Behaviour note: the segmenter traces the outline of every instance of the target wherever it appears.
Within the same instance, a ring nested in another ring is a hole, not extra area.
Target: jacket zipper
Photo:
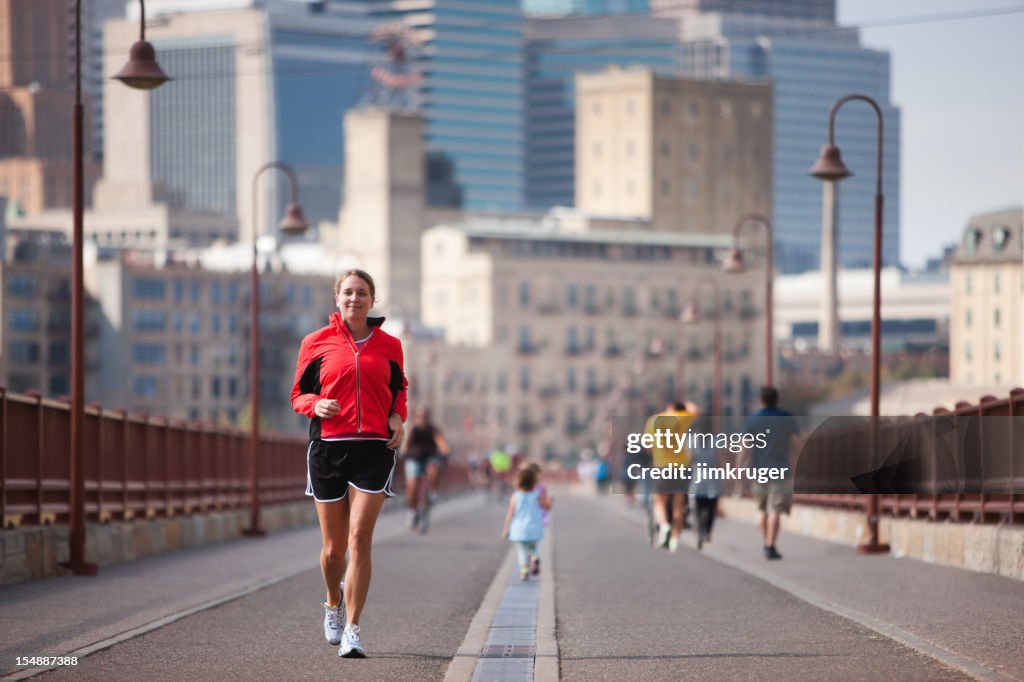
[[[360,375],[360,351],[356,350],[355,354],[356,372],[356,399],[357,421],[357,432],[362,434],[362,424]]]

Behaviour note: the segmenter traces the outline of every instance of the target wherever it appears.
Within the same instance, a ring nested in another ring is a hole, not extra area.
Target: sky
[[[970,215],[1024,204],[1024,3],[1019,0],[837,0],[840,24],[865,26],[905,18],[1015,8],[1017,12],[995,16],[864,28],[861,35],[863,45],[891,52],[893,102],[902,109],[901,172],[901,261],[912,268],[922,266],[927,258],[937,256],[944,245],[958,241]]]

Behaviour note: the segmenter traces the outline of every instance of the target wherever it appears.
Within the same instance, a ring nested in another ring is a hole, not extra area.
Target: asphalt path
[[[342,660],[322,636],[323,583],[318,568],[309,570],[235,600],[188,617],[84,658],[74,667],[61,668],[40,678],[50,680],[319,680],[337,678],[348,680],[441,680],[509,545],[499,537],[503,507],[485,503],[458,517],[436,521],[427,536],[405,533],[375,545],[373,583],[362,621],[362,640],[370,658]]]
[[[847,619],[815,607],[748,574],[715,561],[684,547],[674,554],[647,547],[640,526],[583,499],[564,496],[558,501],[555,565],[557,628],[563,681],[624,680],[736,679],[937,680],[970,679],[959,672]]]

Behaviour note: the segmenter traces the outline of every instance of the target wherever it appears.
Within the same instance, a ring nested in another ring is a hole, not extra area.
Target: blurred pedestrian
[[[669,404],[663,412],[650,416],[645,425],[645,433],[655,439],[656,446],[651,448],[652,466],[660,469],[668,467],[689,467],[692,453],[682,444],[676,445],[700,413],[695,403],[678,401]],[[654,513],[658,528],[656,546],[668,548],[672,552],[677,551],[681,532],[684,526],[687,513],[687,496],[689,481],[685,479],[663,479],[652,481],[652,488],[654,492]],[[665,438],[665,432],[669,432],[673,438]],[[662,437],[657,439],[660,431]]]
[[[332,314],[328,325],[306,336],[301,344],[291,398],[294,410],[310,418],[306,494],[314,498],[323,540],[320,563],[327,594],[324,603],[324,636],[332,644],[340,644],[339,657],[366,657],[361,643],[359,622],[371,579],[371,553],[374,528],[385,497],[395,496],[392,490],[397,457],[404,433],[407,383],[403,373],[404,357],[400,341],[382,330],[383,317],[368,317],[376,296],[372,277],[362,270],[348,270],[335,282],[337,312]]]
[[[542,507],[542,518],[545,529],[549,522],[550,510],[553,503],[553,496],[550,495],[543,481],[543,468],[536,462],[530,462],[527,466],[534,471],[536,478],[536,483],[535,487],[541,498],[548,500],[548,507]],[[539,574],[540,568],[539,547],[540,541],[538,541],[538,547],[537,551],[534,555],[531,567],[531,574],[535,575]]]
[[[502,535],[516,544],[521,580],[525,581],[529,578],[533,559],[537,557],[537,547],[544,535],[543,511],[550,509],[550,500],[537,489],[537,475],[531,467],[525,466],[517,472],[515,479],[515,491],[511,495]]]
[[[433,496],[438,490],[440,472],[450,453],[450,449],[440,430],[431,420],[430,409],[421,406],[415,412],[404,455],[404,464],[406,484],[407,525],[410,529],[416,527],[420,520],[421,509],[433,502]]]
[[[778,408],[779,393],[775,386],[762,386],[760,394],[761,409],[749,417],[743,427],[743,432],[757,436],[763,434],[766,445],[749,449],[750,459],[749,466],[755,469],[788,467],[791,472],[790,457],[791,441],[797,433],[796,418],[790,413]],[[782,558],[776,547],[780,524],[780,514],[789,514],[792,502],[792,480],[775,479],[762,483],[755,482],[752,487],[755,499],[761,512],[760,527],[762,534],[764,555],[766,559],[777,560]]]
[[[718,499],[723,492],[723,482],[716,477],[707,477],[708,469],[718,468],[717,451],[713,444],[713,436],[709,439],[694,439],[698,444],[692,451],[692,475],[695,482],[690,486],[690,492],[694,499],[697,536],[697,548],[702,549],[705,544],[709,543],[718,511]],[[705,434],[707,430],[695,426],[690,431],[695,434]]]

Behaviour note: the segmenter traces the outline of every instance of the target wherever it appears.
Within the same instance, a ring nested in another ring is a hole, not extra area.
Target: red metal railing
[[[126,520],[244,507],[249,499],[247,431],[106,411],[94,406],[86,408],[84,428],[85,517],[91,521]],[[33,396],[12,394],[0,387],[0,513],[4,526],[67,522],[69,513],[69,470],[68,447],[70,419],[69,404]],[[266,435],[260,438],[260,500],[268,504],[304,499],[307,441],[301,437]]]
[[[953,412],[939,408],[933,411],[933,416],[976,417],[969,428],[963,429],[962,437],[946,442],[952,446],[950,461],[964,463],[960,469],[951,472],[933,457],[926,458],[930,471],[930,487],[934,490],[947,490],[959,483],[959,488],[981,492],[965,493],[934,492],[923,494],[878,495],[882,514],[938,519],[969,520],[985,523],[1024,523],[1024,494],[1017,492],[1024,482],[1020,454],[1024,449],[1024,419],[1009,419],[1024,417],[1024,389],[1014,389],[1007,398],[983,397],[978,404],[959,403]],[[858,427],[844,430],[824,438],[816,438],[812,452],[806,446],[801,452],[801,458],[831,455],[820,459],[842,465],[844,452],[865,452],[868,447],[868,425],[862,422]],[[940,437],[935,431],[942,422],[919,414],[909,429],[906,424],[882,426],[880,437],[885,452],[885,442],[901,436],[910,439],[909,448],[931,449]],[[800,503],[865,511],[866,497],[860,494],[797,494],[794,500]],[[816,470],[814,474],[836,481],[838,472]]]

